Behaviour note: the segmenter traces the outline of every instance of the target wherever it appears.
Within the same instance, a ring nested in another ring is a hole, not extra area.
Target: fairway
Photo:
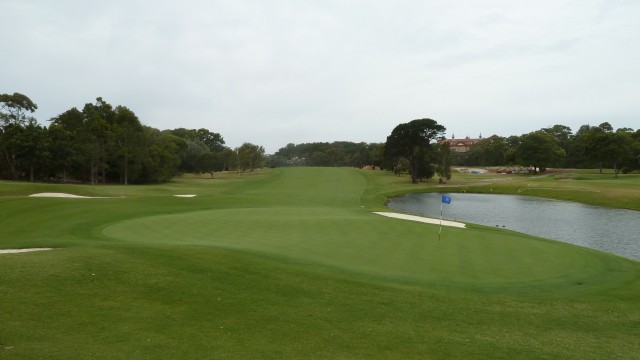
[[[0,183],[0,249],[55,248],[51,251],[0,255],[0,358],[274,358],[488,358],[598,359],[605,358],[633,359],[640,351],[640,265],[636,262],[588,249],[502,230],[471,225],[466,228],[445,227],[439,240],[437,225],[384,217],[373,213],[382,207],[374,193],[395,192],[384,185],[386,173],[344,168],[289,168],[269,170],[254,175],[221,180],[179,179],[167,185],[117,187]],[[46,191],[71,193],[102,198],[34,198],[27,195]]]

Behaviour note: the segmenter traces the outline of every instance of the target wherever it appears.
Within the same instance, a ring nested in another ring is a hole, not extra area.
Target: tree
[[[419,169],[420,165],[430,163],[434,156],[434,150],[431,142],[443,134],[446,128],[435,121],[431,119],[425,118],[411,121],[407,123],[400,124],[395,127],[392,132],[387,138],[385,145],[384,154],[386,158],[397,158],[404,157],[409,161],[410,165],[411,179],[412,183],[417,183],[419,178]]]
[[[34,113],[38,106],[30,100],[27,96],[19,93],[15,93],[11,95],[7,94],[0,94],[0,147],[3,153],[10,175],[14,180],[18,180],[18,172],[16,166],[18,159],[18,150],[20,141],[20,137],[23,132],[26,125],[36,121],[33,117],[27,116],[27,113]]]
[[[384,160],[384,143],[370,143],[369,146],[369,157],[371,164],[371,165],[376,166],[383,168]]]
[[[27,97],[17,92],[12,95],[0,93],[0,177],[10,177],[16,179],[27,177],[33,181],[37,177],[89,181],[93,184],[100,181],[117,182],[127,184],[131,182],[154,182],[165,181],[178,174],[180,161],[189,154],[188,141],[194,144],[195,153],[193,165],[208,171],[214,171],[226,167],[219,164],[228,160],[227,153],[232,151],[223,146],[224,141],[220,135],[205,129],[194,130],[176,129],[176,133],[184,138],[143,126],[133,111],[124,106],[112,106],[99,97],[92,103],[85,104],[81,111],[73,108],[51,119],[49,128],[38,125],[35,119],[27,115],[38,107]],[[254,160],[254,164],[261,166],[262,162]],[[215,156],[204,156],[197,161],[203,153]]]
[[[57,177],[58,175],[64,183],[69,176],[82,179],[82,169],[84,168],[82,150],[79,143],[76,138],[81,131],[83,124],[83,114],[75,107],[51,119],[51,124],[49,127],[49,135],[51,142],[51,156],[53,160],[52,169]]]
[[[409,162],[406,158],[402,157],[398,158],[396,162],[391,166],[393,173],[398,176],[408,173],[410,170],[410,164]]]
[[[183,155],[182,160],[180,167],[181,171],[186,172],[198,172],[198,163],[201,157],[206,154],[211,153],[211,151],[205,144],[200,141],[196,140],[184,140],[186,146],[186,150]]]
[[[555,137],[558,141],[559,145],[563,150],[567,151],[572,136],[573,136],[571,128],[563,125],[557,124],[551,127],[540,129],[544,132]]]
[[[25,130],[23,126],[11,123],[8,123],[0,129],[0,149],[4,155],[3,160],[5,161],[9,175],[14,180],[18,180],[19,176],[18,175],[17,163],[19,155],[20,142],[20,138]]]
[[[182,161],[179,169],[185,172],[197,172],[199,166],[200,158],[211,152],[224,159],[227,156],[223,154],[227,149],[224,145],[225,143],[223,137],[219,134],[204,128],[196,129],[177,128],[172,130],[166,130],[165,132],[184,140],[186,144],[186,150],[182,155]]]
[[[245,143],[237,149],[239,170],[252,172],[258,167],[262,167],[262,163],[264,156],[265,151],[263,147],[253,144],[249,143]]]
[[[587,156],[600,164],[600,173],[604,164],[611,164],[614,170],[614,176],[617,177],[622,168],[620,165],[628,161],[632,157],[634,149],[633,144],[633,140],[631,133],[622,131],[618,132],[614,132],[602,129],[602,126],[592,130],[587,139],[585,149]]]
[[[225,142],[223,138],[219,133],[211,132],[210,130],[203,128],[197,130],[195,135],[196,139],[205,144],[209,148],[211,152],[218,153],[222,152],[224,150],[224,146]]]
[[[505,138],[495,135],[481,139],[472,145],[467,155],[467,165],[474,166],[494,166],[505,165],[510,162],[508,158],[512,150]]]
[[[179,174],[180,154],[184,150],[185,144],[184,140],[180,138],[153,128],[144,126],[143,128],[144,138],[144,149],[142,159],[141,180],[144,182],[162,182],[167,181]]]
[[[81,129],[79,138],[86,157],[85,160],[88,167],[90,180],[92,185],[97,183],[100,174],[102,174],[102,180],[106,182],[107,158],[108,143],[112,140],[113,133],[110,125],[113,123],[113,108],[100,97],[98,97],[95,104],[87,103],[82,110],[83,118],[83,125]]]
[[[585,151],[587,139],[592,130],[591,125],[581,125],[573,136],[567,151],[567,155],[565,159],[565,166],[578,168],[585,167],[593,167],[592,160],[587,157]]]
[[[297,144],[289,143],[286,147],[280,148],[274,155],[269,157],[269,167],[284,166],[345,166],[362,167],[368,165],[381,166],[383,162],[382,155],[382,150],[383,144],[378,144],[374,143],[368,144],[364,142],[357,143],[346,141],[335,141],[331,143],[322,142]]]
[[[604,122],[597,126],[603,131],[606,132],[613,132],[613,128],[611,124],[607,122]]]
[[[47,129],[37,124],[36,120],[32,120],[21,132],[17,139],[19,156],[17,160],[18,166],[25,172],[29,173],[29,181],[33,182],[35,169],[39,169],[40,175],[44,175],[43,169],[46,167],[50,156],[50,140],[48,136]]]
[[[451,179],[452,173],[451,175],[452,153],[448,142],[444,142],[438,145],[438,162],[436,172],[438,174],[440,183],[446,183],[446,181]]]
[[[16,92],[12,95],[6,94],[0,94],[0,119],[3,125],[13,124],[14,125],[25,125],[29,122],[29,118],[27,117],[27,113],[34,113],[38,106],[27,96]]]
[[[235,168],[238,162],[237,159],[237,152],[232,149],[228,147],[226,147],[220,152],[220,156],[223,164],[222,169],[222,171],[230,171]]]
[[[215,171],[222,171],[224,168],[224,161],[222,157],[222,152],[216,153],[209,151],[200,156],[197,162],[197,171],[202,172],[209,173],[213,180]]]
[[[543,131],[537,131],[522,136],[521,142],[517,150],[516,155],[522,165],[532,165],[536,174],[538,170],[545,171],[548,166],[555,163],[564,157],[565,153],[558,144],[558,140],[553,136]]]
[[[432,165],[431,161],[424,157],[420,159],[417,165],[417,169],[415,171],[415,176],[419,182],[420,181],[432,178],[436,173],[436,168]],[[434,158],[435,162],[438,160]]]
[[[140,149],[142,145],[143,128],[137,116],[129,108],[122,106],[117,106],[114,112],[112,130],[114,134],[116,149],[113,150],[114,160],[118,165],[117,173],[120,173],[121,182],[125,185],[129,184],[130,168],[134,160],[139,160]]]
[[[103,182],[112,181],[127,184],[139,177],[142,167],[143,129],[139,120],[133,111],[124,106],[113,107],[98,96],[95,103],[86,103],[81,112],[75,107],[51,119],[50,134],[54,163],[53,169],[58,176],[62,175],[62,179],[66,179],[68,173],[77,180],[89,180],[94,185],[100,178]]]

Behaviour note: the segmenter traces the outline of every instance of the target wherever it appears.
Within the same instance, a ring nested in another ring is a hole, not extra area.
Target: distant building
[[[469,138],[468,136],[463,139],[454,139],[456,138],[448,139],[442,139],[438,141],[439,144],[448,143],[450,148],[453,152],[458,152],[463,153],[468,151],[474,143],[478,142],[482,138]]]

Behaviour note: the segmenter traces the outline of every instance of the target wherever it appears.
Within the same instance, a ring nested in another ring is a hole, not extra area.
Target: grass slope
[[[0,183],[0,248],[33,247],[57,247],[51,252],[0,255],[0,358],[96,359],[179,358],[283,358],[580,359],[635,359],[640,351],[640,264],[611,255],[492,228],[446,229],[438,242],[436,226],[386,218],[370,213],[381,208],[385,196],[409,188],[390,174],[346,169],[295,168],[269,171],[257,176],[215,179],[184,178],[165,185],[125,187]],[[69,199],[25,198],[25,194],[54,191],[93,196],[117,196],[111,199]],[[175,198],[174,194],[198,194],[196,198]],[[461,177],[460,182],[478,181]]]
[[[490,173],[482,174],[466,174],[456,173],[453,178],[444,189],[451,192],[462,192],[505,194],[512,194],[532,196],[579,202],[588,204],[636,210],[640,210],[640,174],[627,174],[616,177],[611,173],[598,174],[598,170],[580,170],[578,171],[557,171],[535,176],[521,175],[503,175]],[[381,190],[388,189],[389,185],[396,189],[394,194],[419,191],[442,191],[444,187],[434,186],[428,183],[421,186],[409,186],[403,177],[390,178],[385,176]]]

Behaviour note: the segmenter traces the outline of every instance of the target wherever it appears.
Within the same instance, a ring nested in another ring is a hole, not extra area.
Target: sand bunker
[[[181,195],[175,195],[173,196],[178,197],[189,198],[194,197],[197,195],[193,194],[185,194]]]
[[[402,214],[398,213],[384,212],[373,212],[376,214],[384,216],[389,217],[419,222],[438,225],[441,224],[445,226],[460,228],[464,228],[466,227],[464,223],[450,221],[446,220],[442,220],[411,215]]]
[[[41,197],[62,198],[75,198],[80,199],[80,198],[84,199],[95,198],[108,198],[106,197],[92,197],[76,195],[69,194],[63,193],[39,193],[35,194],[29,195],[29,197]]]
[[[43,251],[54,250],[51,248],[29,248],[27,249],[0,249],[0,254],[20,253],[29,252],[39,251]]]

